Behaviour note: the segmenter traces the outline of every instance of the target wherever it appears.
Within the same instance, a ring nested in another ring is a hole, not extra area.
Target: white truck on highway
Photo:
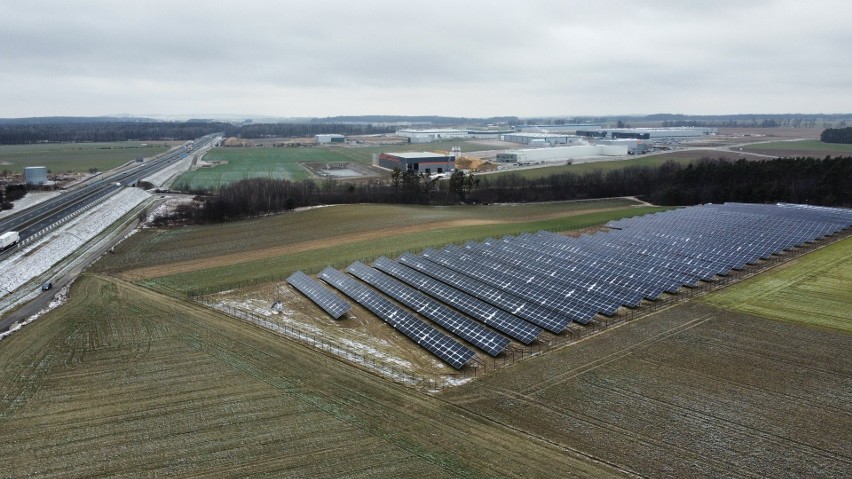
[[[19,237],[19,233],[15,231],[9,231],[0,235],[0,250],[4,250],[18,243],[20,239]]]

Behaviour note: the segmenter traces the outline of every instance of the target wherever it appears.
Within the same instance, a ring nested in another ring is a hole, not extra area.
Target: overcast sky
[[[845,0],[626,0],[622,1],[568,0],[467,1],[263,0],[75,1],[0,0],[0,117],[114,115],[265,115],[285,117],[372,114],[469,116],[553,116],[676,113],[692,114],[852,112],[852,2]]]

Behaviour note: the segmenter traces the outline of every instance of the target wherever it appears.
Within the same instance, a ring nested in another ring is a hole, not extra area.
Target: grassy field
[[[852,334],[852,238],[847,238],[839,243],[804,256],[771,271],[737,284],[707,298],[708,302],[727,309],[748,313],[768,318],[839,330]]]
[[[140,156],[145,157],[151,157],[168,150],[170,147],[168,143],[145,144],[138,142],[117,142],[113,143],[73,143],[51,144],[21,145],[0,145],[0,170],[8,170],[15,173],[22,173],[24,167],[33,166],[46,166],[52,173],[75,172],[88,172],[91,167],[103,171],[119,166]]]
[[[656,155],[652,156],[646,156],[624,160],[602,161],[537,168],[510,170],[503,172],[488,174],[489,178],[496,175],[501,175],[516,174],[529,179],[534,179],[543,178],[554,174],[571,173],[582,174],[594,171],[609,171],[634,166],[658,166],[668,161],[674,161],[681,164],[687,164],[697,159],[691,156],[683,157],[664,155]]]
[[[204,157],[204,161],[211,163],[222,162],[212,167],[199,169],[185,173],[176,180],[175,184],[184,184],[191,189],[214,189],[227,184],[247,178],[260,177],[297,181],[313,177],[299,162],[338,163],[354,162],[368,165],[372,164],[372,156],[383,152],[400,151],[422,151],[447,150],[453,146],[459,145],[465,150],[491,148],[486,145],[468,141],[435,143],[380,146],[349,146],[286,148],[264,147],[235,148],[215,148]]]
[[[205,154],[204,161],[209,163],[222,162],[211,167],[184,173],[175,180],[175,185],[185,185],[191,189],[215,189],[227,184],[247,178],[259,177],[297,181],[311,177],[310,173],[301,166],[298,162],[346,162],[350,160],[330,149],[322,148],[216,148]]]
[[[108,256],[95,267],[100,271],[111,272],[162,290],[171,290],[182,293],[215,291],[245,285],[281,280],[294,271],[316,272],[327,266],[345,266],[355,260],[370,260],[383,255],[394,256],[406,251],[416,251],[453,242],[539,230],[563,231],[601,224],[608,220],[660,210],[654,207],[643,207],[633,200],[616,199],[599,201],[477,207],[437,207],[374,205],[351,205],[313,209],[301,212],[226,224],[139,233],[116,248],[116,254]],[[254,231],[253,235],[245,235],[243,231]]]
[[[852,145],[824,143],[818,140],[805,140],[801,141],[784,141],[755,144],[743,147],[743,151],[748,152],[752,152],[782,157],[787,156],[797,157],[800,156],[809,156],[821,158],[827,155],[836,156],[847,156],[852,155]]]
[[[181,476],[210,477],[282,476],[293,477],[546,477],[556,469],[581,477],[613,476],[619,471],[479,417],[449,403],[413,392],[257,328],[188,303],[165,298],[150,291],[112,279],[88,275],[76,281],[68,304],[0,343],[0,454],[4,456],[3,477]]]

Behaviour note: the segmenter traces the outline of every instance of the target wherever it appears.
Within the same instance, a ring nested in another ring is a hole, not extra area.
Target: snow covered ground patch
[[[137,188],[125,188],[72,221],[53,231],[37,241],[22,248],[6,261],[0,275],[0,297],[6,296],[31,280],[45,273],[54,265],[75,251],[103,231],[151,195]]]
[[[158,187],[162,187],[174,177],[181,173],[189,170],[195,155],[190,155],[185,158],[167,167],[152,175],[141,180],[152,184]]]
[[[140,226],[143,228],[147,228],[154,227],[154,222],[161,217],[170,216],[175,213],[179,206],[192,203],[194,200],[194,196],[170,196],[162,202],[159,206],[149,213],[146,219]]]

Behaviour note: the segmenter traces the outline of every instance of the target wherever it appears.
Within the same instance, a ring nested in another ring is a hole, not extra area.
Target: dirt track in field
[[[271,258],[308,251],[391,237],[401,237],[426,231],[498,224],[506,224],[530,221],[540,221],[572,216],[616,210],[622,208],[608,208],[571,211],[570,214],[558,214],[543,215],[517,220],[492,220],[470,219],[444,221],[401,227],[388,228],[351,234],[344,238],[338,237],[313,240],[207,258],[202,258],[154,266],[133,269],[117,274],[123,279],[135,281],[229,265]]]

